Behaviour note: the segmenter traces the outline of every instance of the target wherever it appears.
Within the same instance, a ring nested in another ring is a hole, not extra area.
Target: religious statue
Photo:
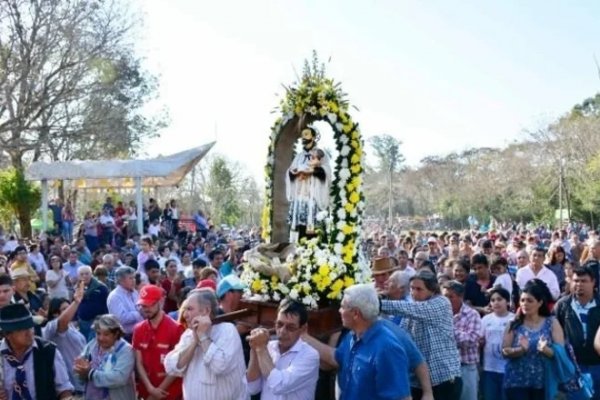
[[[286,193],[290,206],[288,219],[290,226],[290,242],[294,243],[302,237],[311,237],[316,235],[317,215],[321,212],[326,212],[329,204],[329,190],[331,179],[331,169],[329,163],[329,158],[324,151],[316,147],[319,136],[318,131],[312,125],[301,131],[302,151],[297,154],[287,171],[286,178]]]

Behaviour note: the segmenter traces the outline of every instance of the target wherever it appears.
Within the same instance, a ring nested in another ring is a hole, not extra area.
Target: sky
[[[261,179],[266,157],[270,128],[277,116],[273,112],[284,92],[282,85],[292,83],[301,72],[304,60],[315,50],[326,63],[328,75],[340,82],[352,105],[359,108],[351,113],[366,138],[379,134],[390,134],[402,142],[401,150],[408,165],[416,166],[422,158],[480,146],[500,147],[526,137],[526,132],[542,127],[600,89],[600,80],[594,59],[600,56],[600,2],[589,0],[575,2],[546,0],[486,2],[477,1],[331,0],[139,0],[143,24],[137,46],[147,68],[158,76],[160,85],[159,102],[169,109],[171,124],[145,148],[147,156],[166,155],[215,140],[213,151],[240,163],[252,175]],[[332,138],[324,131],[322,147],[329,147]]]

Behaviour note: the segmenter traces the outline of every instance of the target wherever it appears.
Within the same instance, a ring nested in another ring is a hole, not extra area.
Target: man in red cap
[[[182,400],[182,383],[180,378],[166,374],[163,364],[164,357],[175,347],[185,329],[163,312],[165,296],[163,288],[153,285],[145,285],[140,290],[138,304],[140,312],[144,320],[136,325],[133,332],[133,347],[136,352],[136,367],[138,379],[138,391],[140,398],[156,400],[160,399],[171,400]]]

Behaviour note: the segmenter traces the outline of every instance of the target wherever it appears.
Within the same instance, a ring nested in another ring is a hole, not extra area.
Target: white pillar
[[[142,177],[135,177],[136,196],[137,216],[137,229],[141,236],[143,233],[143,209],[142,186]]]
[[[45,233],[48,229],[48,181],[44,178],[41,182],[42,192],[42,232]]]

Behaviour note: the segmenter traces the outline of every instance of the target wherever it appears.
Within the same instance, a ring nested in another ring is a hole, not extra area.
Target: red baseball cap
[[[149,284],[144,286],[140,289],[139,296],[137,303],[139,305],[151,306],[155,304],[159,301],[164,297],[164,290],[156,285]]]
[[[204,279],[200,281],[199,281],[196,287],[198,289],[205,288],[209,288],[216,292],[216,288],[217,288],[215,281],[211,279]]]

